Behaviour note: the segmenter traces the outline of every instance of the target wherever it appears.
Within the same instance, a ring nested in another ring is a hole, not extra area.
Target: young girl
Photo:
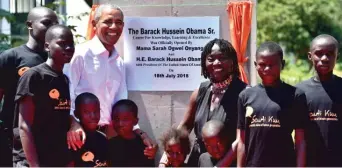
[[[180,129],[172,128],[169,130],[162,136],[161,141],[162,145],[167,156],[167,163],[164,163],[166,167],[184,167],[186,166],[184,162],[186,158],[190,151],[190,142],[188,134],[186,130]]]

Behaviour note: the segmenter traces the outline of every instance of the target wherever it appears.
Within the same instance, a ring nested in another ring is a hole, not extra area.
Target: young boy
[[[201,154],[198,165],[200,167],[214,167],[217,163],[218,161],[222,159],[229,149],[228,142],[228,136],[227,131],[224,125],[221,121],[217,120],[211,120],[204,124],[204,125],[202,129],[202,136],[204,143],[205,146],[208,152]]]
[[[98,99],[94,94],[86,92],[81,94],[76,97],[75,102],[75,109],[74,113],[76,117],[80,120],[80,123],[86,134],[86,140],[82,148],[76,151],[72,150],[73,154],[73,165],[76,167],[104,167],[108,166],[107,163],[107,149],[108,149],[106,136],[104,134],[97,131],[97,125],[100,119],[100,103]]]
[[[256,53],[256,60],[255,65],[259,75],[263,82],[251,88],[247,89],[240,93],[238,101],[238,128],[237,132],[238,144],[238,166],[257,167],[285,167],[289,166],[293,167],[297,165],[301,167],[305,165],[305,153],[304,128],[308,121],[306,102],[304,93],[292,86],[285,83],[280,80],[280,73],[284,66],[285,62],[283,59],[283,52],[280,46],[273,42],[266,42],[259,47]],[[295,146],[290,133],[295,129]]]
[[[309,111],[310,123],[308,128],[306,142],[307,140],[308,158],[307,156],[308,166],[317,167],[342,167],[342,124],[341,120],[342,110],[342,78],[334,75],[333,71],[338,55],[338,48],[339,44],[335,38],[329,35],[324,34],[318,36],[311,41],[310,50],[308,53],[308,57],[315,69],[316,75],[310,79],[302,82],[296,86],[305,92]]]
[[[18,115],[15,111],[15,103],[14,101],[17,88],[17,84],[20,77],[30,68],[45,62],[48,56],[44,49],[45,38],[45,34],[48,28],[58,23],[58,18],[54,11],[45,7],[36,7],[31,9],[28,14],[26,23],[29,34],[27,43],[22,45],[5,51],[0,54],[0,78],[2,79],[0,83],[0,102],[3,98],[3,105],[0,114],[0,120],[2,121],[0,124],[0,157],[1,155],[0,164],[1,167],[17,167],[28,166],[20,141],[18,126]],[[13,143],[13,158],[12,155],[12,141]]]
[[[66,140],[67,132],[69,128],[70,96],[67,76],[62,74],[63,65],[71,60],[74,50],[73,34],[68,27],[61,25],[56,25],[48,28],[45,39],[45,48],[48,53],[48,58],[46,62],[30,69],[20,78],[15,99],[19,113],[19,129],[22,145],[30,167],[51,166],[55,167],[66,166],[69,162],[69,153]]]
[[[118,136],[114,137],[109,140],[109,154],[110,166],[115,167],[154,167],[154,160],[150,160],[144,154],[145,145],[144,145],[143,141],[140,136],[136,134],[133,130],[133,126],[138,123],[138,108],[136,104],[132,101],[127,99],[122,99],[116,103],[113,107],[112,114],[113,126],[115,130],[118,134]]]

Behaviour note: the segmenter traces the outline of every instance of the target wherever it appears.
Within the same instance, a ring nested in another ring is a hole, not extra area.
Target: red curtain
[[[95,34],[92,24],[92,21],[94,18],[95,11],[96,9],[99,5],[92,5],[92,8],[89,14],[88,26],[87,29],[86,40],[88,40],[92,39]]]
[[[253,3],[250,1],[232,1],[227,3],[227,10],[229,18],[231,40],[234,47],[237,53],[239,65],[240,74],[241,80],[247,83],[248,83],[248,79],[245,72],[244,67],[245,62],[249,59],[245,56],[245,54],[248,40],[251,28],[252,12],[253,8]]]

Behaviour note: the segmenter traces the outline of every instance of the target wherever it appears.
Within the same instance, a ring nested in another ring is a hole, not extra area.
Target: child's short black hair
[[[323,34],[319,35],[312,40],[310,44],[310,50],[312,50],[314,46],[319,39],[326,39],[332,41],[335,46],[338,51],[339,49],[339,43],[333,36],[326,34]]]
[[[279,44],[275,43],[276,42],[268,41],[270,42],[265,42],[261,44],[259,48],[258,48],[256,52],[256,56],[258,57],[258,55],[262,52],[267,51],[271,53],[275,53],[280,56],[280,59],[283,60],[283,51]]]
[[[183,149],[186,155],[190,153],[190,143],[189,136],[188,132],[184,129],[178,129],[174,127],[173,127],[166,132],[163,135],[160,139],[163,147],[165,149],[167,144],[170,140],[174,140],[175,142],[180,144],[182,149]]]
[[[209,75],[206,68],[206,57],[212,52],[212,48],[216,43],[220,48],[220,52],[222,52],[224,56],[228,57],[229,58],[233,61],[233,75],[238,76],[240,75],[240,73],[238,65],[237,55],[236,51],[232,45],[231,43],[226,40],[222,39],[218,39],[216,38],[210,41],[205,45],[201,54],[201,71],[204,78],[208,78],[209,76]]]
[[[116,108],[120,106],[124,106],[128,107],[133,114],[135,118],[136,117],[137,119],[138,115],[138,108],[136,104],[131,100],[127,99],[124,99],[120,100],[114,104],[114,106],[112,108],[112,116],[111,116],[113,120],[114,114],[115,108]]]
[[[45,40],[46,42],[50,42],[52,39],[56,38],[56,36],[60,34],[57,34],[54,31],[58,29],[62,30],[63,32],[64,34],[64,32],[69,33],[72,35],[72,33],[69,27],[65,26],[66,25],[62,25],[56,24],[58,25],[54,25],[50,27],[47,31],[45,36]]]
[[[100,103],[98,98],[93,94],[88,92],[85,92],[81,94],[76,97],[75,102],[75,109],[74,113],[75,117],[80,118],[80,114],[81,115],[79,110],[81,103],[82,105],[85,101],[86,100],[90,100],[97,103]]]

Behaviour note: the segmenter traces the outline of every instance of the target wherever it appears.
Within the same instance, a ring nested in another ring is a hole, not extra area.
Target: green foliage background
[[[27,38],[26,23],[19,22],[16,18],[15,15],[6,10],[0,9],[0,20],[4,18],[13,26],[17,28],[22,29],[25,35],[16,35],[12,33],[11,35],[0,33],[0,52],[8,49],[14,47],[18,46],[25,43],[27,40]],[[58,8],[61,6],[65,5],[65,1],[55,1],[52,3],[46,4],[45,6],[55,11],[57,15],[59,18],[60,23],[66,23],[67,19],[72,19],[81,20],[81,17],[89,15],[89,13],[88,12],[82,13],[78,15],[65,15],[58,13]],[[79,41],[85,40],[85,37],[81,35],[76,32],[76,25],[68,25],[68,27],[72,30],[74,37],[74,39],[75,43],[79,43]]]
[[[307,59],[307,53],[309,50],[310,41],[320,34],[329,34],[335,37],[338,41],[342,40],[342,0],[258,0],[257,13],[257,41],[258,45],[266,41],[274,41],[281,44],[285,52],[285,59],[287,62],[285,68],[282,72],[282,79],[291,84],[296,84],[301,81],[310,78],[314,73],[312,66]],[[341,75],[341,58],[335,68],[335,74]]]

